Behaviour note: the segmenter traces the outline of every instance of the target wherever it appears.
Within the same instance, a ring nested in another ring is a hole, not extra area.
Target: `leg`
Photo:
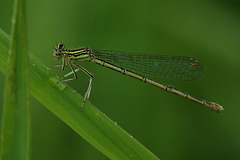
[[[62,59],[62,64],[60,63],[60,60],[58,59],[58,63],[60,64],[56,65],[50,67],[50,70],[51,68],[60,67],[61,68],[61,70],[64,70],[65,66],[64,64],[65,64],[65,61],[64,58]],[[63,65],[62,65],[63,64]]]
[[[66,82],[71,81],[77,79],[77,76],[75,71],[72,66],[70,62],[69,61],[67,62],[70,67],[72,71],[72,72],[69,73],[63,76],[60,81],[59,81],[55,84],[52,86],[54,87],[58,84],[62,82]],[[74,78],[72,78],[64,80],[62,79],[70,75],[73,74],[74,74]],[[60,65],[55,65],[58,66],[63,67]],[[55,67],[54,65],[53,67]]]
[[[69,74],[64,75],[58,83],[61,82],[66,82],[71,81],[77,79],[77,76],[75,71],[72,66],[70,62],[68,60],[68,65],[69,65],[72,71],[73,72],[67,73]],[[64,78],[72,74],[73,74],[74,74],[74,78],[67,79],[65,80],[61,80]],[[77,69],[76,68],[76,70],[77,70]]]
[[[73,74],[74,74],[75,71],[75,73],[79,71],[81,69],[77,68],[79,69],[75,69],[75,70],[68,73],[62,77],[62,79],[67,77]]]
[[[89,82],[88,88],[85,94],[82,105],[81,104],[81,108],[84,104],[85,100],[89,100],[88,99],[90,95],[92,85],[93,75],[91,73],[81,66],[73,62],[72,63],[86,74],[88,75],[90,79]],[[75,74],[76,74],[74,70],[73,70]]]
[[[82,108],[83,106],[85,101],[88,100],[88,99],[90,95],[92,84],[93,75],[91,73],[81,66],[73,62],[67,61],[67,63],[70,67],[72,71],[62,77],[60,81],[54,85],[54,86],[61,82],[66,82],[71,81],[77,79],[77,76],[76,71],[77,73],[80,69],[82,71],[90,77],[88,88],[84,96],[83,102],[81,106]],[[70,75],[71,75],[74,74],[74,77],[69,79],[63,80],[62,79],[69,76]],[[74,70],[72,66],[73,63],[77,68],[78,66],[78,69]],[[60,65],[56,65],[57,68],[57,66],[59,67],[63,67]],[[54,65],[53,67],[55,67]]]
[[[49,67],[49,69],[54,68],[61,68],[61,65],[56,65]]]

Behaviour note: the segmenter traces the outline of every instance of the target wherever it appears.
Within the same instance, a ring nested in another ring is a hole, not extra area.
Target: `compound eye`
[[[59,50],[64,49],[64,44],[60,43],[59,43],[57,47]]]

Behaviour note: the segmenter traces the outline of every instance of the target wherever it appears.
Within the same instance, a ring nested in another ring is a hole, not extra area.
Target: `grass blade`
[[[106,116],[89,102],[86,102],[84,107],[81,110],[80,108],[83,98],[74,90],[65,84],[61,84],[55,87],[51,87],[58,80],[54,74],[35,57],[29,52],[29,59],[30,89],[30,93],[40,102],[69,126],[87,141],[96,148],[103,153],[110,159],[122,159],[126,160],[131,159],[136,159],[138,160],[143,159],[154,160],[159,159],[140,143],[115,123]],[[6,74],[5,62],[8,55],[6,51],[9,42],[8,35],[4,31],[0,30],[0,71]]]
[[[10,46],[8,64],[4,64],[8,66],[7,73],[6,83],[5,88],[5,93],[2,117],[1,152],[1,159],[3,160],[7,159],[8,160],[28,160],[30,156],[30,120],[29,100],[28,65],[28,57],[26,35],[26,29],[24,4],[24,0],[15,0],[13,12],[12,31],[11,43]]]

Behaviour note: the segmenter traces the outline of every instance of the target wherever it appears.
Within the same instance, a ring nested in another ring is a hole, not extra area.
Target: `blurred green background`
[[[71,49],[85,46],[101,50],[113,50],[138,53],[191,56],[202,61],[204,65],[204,75],[198,80],[173,83],[166,83],[201,98],[218,103],[225,109],[221,114],[217,114],[197,104],[161,90],[157,88],[94,64],[82,63],[94,76],[93,87],[90,98],[91,102],[114,121],[137,139],[161,159],[173,160],[178,159],[210,160],[215,159],[222,160],[229,159],[234,160],[240,159],[240,105],[239,101],[240,79],[239,71],[240,67],[240,2],[236,0],[209,1],[205,0],[171,0],[167,1],[161,0],[67,0],[60,1],[50,0],[26,0],[29,50],[47,66],[51,66],[57,63],[51,53],[58,42],[64,43],[66,47]],[[109,159],[79,136],[70,128],[56,117],[37,101],[31,97],[32,123],[32,160],[53,159],[63,160],[68,159],[79,159],[102,160]],[[13,0],[0,0],[0,27],[10,35]],[[88,77],[82,73],[78,73],[79,79],[68,84],[82,94],[87,90]],[[3,88],[5,76],[0,72],[0,105],[2,105]],[[65,75],[59,69],[54,70],[58,76]]]

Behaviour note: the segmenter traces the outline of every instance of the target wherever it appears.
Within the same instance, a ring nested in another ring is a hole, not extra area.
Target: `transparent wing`
[[[168,81],[181,81],[190,80],[198,78],[202,75],[202,65],[199,61],[195,59],[190,57],[178,56],[170,56],[154,55],[132,54],[120,52],[112,51],[92,51],[96,58],[105,61],[118,67],[120,67],[140,75],[147,78],[151,79],[157,82]]]

